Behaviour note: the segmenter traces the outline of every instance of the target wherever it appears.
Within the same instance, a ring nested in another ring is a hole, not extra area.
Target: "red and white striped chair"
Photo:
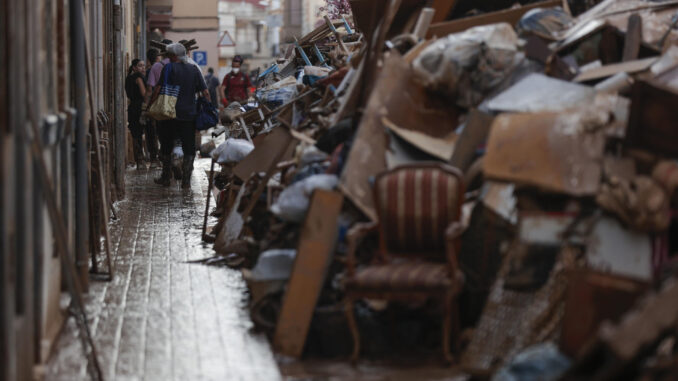
[[[453,362],[450,350],[450,337],[454,329],[456,344],[458,337],[458,310],[456,298],[464,281],[458,266],[457,254],[460,244],[461,226],[460,221],[464,192],[464,187],[461,172],[455,168],[439,163],[418,163],[414,165],[401,166],[377,175],[373,191],[375,204],[379,219],[377,223],[360,224],[352,228],[347,237],[349,246],[347,260],[345,308],[354,343],[352,360],[356,362],[360,349],[360,337],[353,313],[353,306],[356,299],[365,298],[406,301],[426,297],[435,297],[442,301],[444,309],[442,336],[444,357],[447,362]],[[379,232],[379,249],[375,257],[378,262],[366,267],[356,268],[355,252],[360,240],[370,232]]]

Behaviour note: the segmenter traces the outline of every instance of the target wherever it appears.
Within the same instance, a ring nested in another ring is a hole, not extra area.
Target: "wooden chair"
[[[443,304],[442,340],[444,358],[449,364],[454,360],[450,352],[450,336],[454,329],[456,352],[459,334],[458,310],[456,300],[463,282],[463,276],[459,269],[457,257],[462,230],[460,221],[464,192],[464,187],[461,172],[455,168],[439,163],[418,163],[414,165],[404,165],[377,175],[373,191],[379,221],[375,223],[357,224],[347,234],[348,246],[347,267],[345,283],[345,311],[354,341],[352,361],[356,362],[360,349],[360,338],[353,312],[355,299],[367,298],[406,301],[429,297],[439,298]],[[356,269],[355,251],[360,241],[370,232],[379,232],[379,246],[376,258],[378,263]]]

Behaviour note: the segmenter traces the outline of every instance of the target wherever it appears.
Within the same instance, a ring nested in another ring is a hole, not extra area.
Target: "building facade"
[[[143,0],[98,0],[74,1],[4,0],[0,5],[0,150],[1,157],[0,176],[0,380],[39,380],[41,374],[39,365],[45,362],[66,315],[59,302],[63,293],[71,291],[66,280],[75,281],[86,292],[89,278],[89,261],[101,237],[104,215],[111,203],[124,197],[124,174],[127,130],[126,126],[123,81],[129,58],[142,50]],[[64,245],[64,252],[57,250],[57,242]],[[75,272],[75,279],[66,275]]]
[[[233,56],[240,55],[246,59],[246,65],[250,69],[266,65],[271,62],[273,57],[279,54],[280,32],[282,25],[282,11],[281,0],[220,0],[219,5],[219,22],[220,36],[228,35],[234,44],[222,44],[219,54],[220,58],[220,76],[223,77],[230,69],[230,62]],[[229,39],[225,37],[224,42]]]
[[[218,0],[193,0],[189,1],[175,0],[146,0],[146,15],[147,21],[145,29],[150,37],[160,39],[165,38],[175,41],[196,39],[199,49],[191,52],[192,58],[206,71],[208,67],[218,68],[219,62],[219,52],[218,48],[219,32]]]
[[[281,38],[283,43],[290,43],[294,42],[294,38],[302,36],[312,31],[322,19],[320,15],[320,8],[325,5],[325,0],[284,0],[284,6],[283,17],[284,25]]]

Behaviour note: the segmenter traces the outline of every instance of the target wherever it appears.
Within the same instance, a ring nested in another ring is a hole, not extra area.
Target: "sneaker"
[[[149,168],[153,169],[155,168],[159,168],[163,165],[157,160],[152,160],[150,163],[150,164]]]

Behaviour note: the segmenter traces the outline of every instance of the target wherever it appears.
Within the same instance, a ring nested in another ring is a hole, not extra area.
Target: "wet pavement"
[[[86,299],[88,315],[105,380],[277,380],[281,377],[266,337],[250,332],[252,324],[247,311],[247,289],[239,271],[185,262],[215,255],[211,247],[200,242],[207,182],[204,169],[209,167],[209,159],[198,159],[193,174],[191,191],[183,191],[174,182],[170,188],[163,188],[151,182],[159,173],[158,169],[141,170],[127,169],[126,199],[116,204],[119,220],[111,224],[111,238],[117,275],[112,282],[93,281]],[[48,365],[46,380],[87,380],[84,358],[75,323],[72,318],[67,322]]]

